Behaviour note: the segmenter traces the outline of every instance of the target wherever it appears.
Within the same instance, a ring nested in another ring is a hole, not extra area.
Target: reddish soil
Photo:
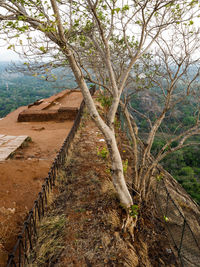
[[[13,135],[28,135],[32,141],[26,144],[21,148],[18,149],[11,159],[4,162],[0,163],[0,240],[0,266],[5,266],[8,254],[14,245],[16,240],[16,236],[21,228],[24,219],[28,211],[31,209],[43,182],[44,179],[47,175],[50,167],[57,153],[73,124],[73,121],[53,122],[55,121],[41,122],[17,122],[18,114],[28,107],[22,107],[8,115],[2,120],[0,120],[0,134]],[[77,100],[78,107],[80,103],[80,96]],[[74,105],[75,100],[73,100]]]

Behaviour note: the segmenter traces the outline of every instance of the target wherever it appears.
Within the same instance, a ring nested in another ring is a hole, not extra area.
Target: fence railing
[[[180,262],[181,266],[194,267],[200,266],[200,243],[199,245],[200,237],[200,232],[198,232],[198,228],[196,228],[197,233],[193,233],[193,231],[190,226],[191,222],[189,222],[189,218],[187,219],[183,214],[167,188],[165,184],[165,179],[158,181],[157,184],[155,194],[156,203],[168,231],[170,240],[178,255]],[[193,227],[194,229],[194,224]]]
[[[25,266],[30,263],[30,251],[32,254],[35,245],[37,241],[38,231],[38,224],[41,219],[44,215],[47,207],[49,194],[52,190],[55,185],[55,182],[58,171],[64,164],[69,150],[70,145],[72,141],[79,126],[83,112],[84,107],[85,103],[82,101],[80,108],[73,125],[70,131],[58,153],[52,165],[43,185],[42,184],[42,189],[39,193],[37,199],[35,200],[33,208],[30,210],[26,220],[25,221],[21,233],[17,236],[17,241],[13,249],[11,254],[9,254],[8,258],[7,267],[17,267],[17,266],[21,267]],[[92,96],[95,91],[95,86],[90,91]]]
[[[165,224],[169,234],[169,239],[172,245],[176,251],[182,267],[195,267],[200,266],[200,231],[198,231],[200,228],[200,218],[195,217],[194,220],[193,225],[191,225],[192,221],[185,217],[180,206],[179,207],[178,201],[175,201],[174,196],[170,192],[166,183],[166,181],[174,188],[174,192],[176,192],[176,198],[178,195],[178,191],[185,195],[193,207],[197,210],[200,215],[199,206],[189,197],[185,191],[172,176],[167,173],[161,166],[158,166],[158,169],[165,173],[163,179],[156,183],[156,189],[152,188],[155,192],[155,200],[159,213]],[[130,135],[126,123],[125,118],[122,112],[119,107],[118,113],[120,118],[122,130],[126,133],[127,136],[130,140]],[[143,149],[141,145],[140,153]]]

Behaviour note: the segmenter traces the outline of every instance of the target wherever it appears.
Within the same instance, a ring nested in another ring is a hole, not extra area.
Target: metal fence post
[[[184,217],[184,221],[182,231],[180,243],[178,250],[178,253],[180,256],[182,245],[184,234],[186,221]]]

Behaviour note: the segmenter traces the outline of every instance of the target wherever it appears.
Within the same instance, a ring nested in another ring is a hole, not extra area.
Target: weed
[[[9,159],[13,159],[16,153],[16,151],[13,151],[8,157]]]
[[[158,182],[162,180],[163,178],[163,174],[161,173],[157,175],[156,178],[156,179]]]
[[[112,169],[108,168],[106,169],[106,173],[111,174],[111,170]]]
[[[164,221],[167,222],[169,221],[169,218],[168,217],[164,215]]]
[[[120,121],[116,118],[115,117],[114,124],[116,129],[120,129]]]
[[[81,129],[85,127],[85,121],[81,121],[79,127],[79,129]]]
[[[136,217],[138,214],[138,209],[139,209],[138,205],[132,205],[130,208],[130,213],[129,213],[131,217],[136,218]]]
[[[97,150],[97,155],[104,159],[106,159],[108,157],[108,153],[109,153],[106,147],[103,147],[100,151],[98,147]]]
[[[64,170],[59,170],[58,174],[56,179],[59,184],[65,183],[66,181],[66,175]]]
[[[123,162],[123,171],[125,175],[127,173],[128,165],[128,159],[124,160],[123,160],[122,164]]]
[[[31,137],[28,136],[25,141],[29,142],[33,142]]]
[[[112,102],[113,98],[109,96],[106,96],[102,94],[99,94],[99,98],[98,96],[97,101],[101,103],[102,107],[109,108],[112,104]]]
[[[82,118],[87,119],[89,117],[89,113],[87,109],[85,108],[83,112]]]

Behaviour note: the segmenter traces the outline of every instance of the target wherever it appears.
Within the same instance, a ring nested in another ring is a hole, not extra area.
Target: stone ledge
[[[16,149],[20,147],[24,141],[29,137],[25,135],[21,136],[16,136],[4,135],[0,135],[0,162],[3,161],[5,161]]]

